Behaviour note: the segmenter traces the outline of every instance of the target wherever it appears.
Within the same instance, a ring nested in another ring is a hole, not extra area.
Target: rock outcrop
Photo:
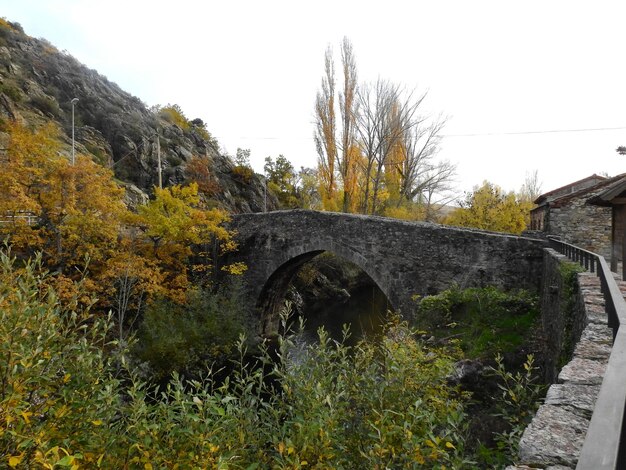
[[[86,67],[65,51],[61,52],[45,40],[28,37],[18,24],[0,20],[0,119],[18,121],[27,125],[39,125],[48,121],[57,122],[65,150],[69,156],[71,145],[72,113],[71,99],[78,98],[74,111],[76,152],[89,155],[100,164],[112,168],[117,179],[134,186],[133,201],[140,200],[136,190],[149,194],[158,183],[157,158],[160,150],[164,186],[188,182],[187,166],[192,157],[200,157],[207,166],[215,191],[209,196],[219,205],[233,212],[256,212],[264,209],[264,191],[262,179],[257,175],[252,174],[245,178],[233,171],[235,166],[230,158],[220,152],[219,143],[208,133],[201,119],[187,120],[182,114],[178,120],[156,108],[150,109],[138,98],[126,92],[96,71]],[[270,194],[267,201],[268,209],[274,209],[278,203]]]

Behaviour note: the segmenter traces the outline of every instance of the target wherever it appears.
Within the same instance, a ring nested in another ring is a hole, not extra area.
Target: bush
[[[281,383],[285,402],[278,432],[273,437],[275,462],[281,467],[297,468],[305,462],[313,468],[425,468],[461,467],[463,462],[464,439],[462,429],[464,396],[447,383],[458,353],[438,348],[427,348],[417,340],[406,324],[394,318],[387,326],[387,331],[380,344],[362,342],[353,349],[331,342],[323,329],[319,333],[320,345],[310,346],[296,355],[288,340],[281,350],[281,358],[287,358],[276,371]]]
[[[0,388],[0,454],[7,457],[1,464],[13,467],[29,468],[36,463],[38,467],[51,468],[55,464],[63,465],[80,458],[95,463],[99,455],[109,444],[113,436],[99,432],[104,423],[114,422],[116,410],[111,404],[116,402],[118,381],[109,374],[109,363],[104,353],[107,347],[106,334],[110,325],[108,321],[93,318],[87,309],[80,309],[77,299],[62,307],[54,291],[44,289],[46,275],[37,274],[41,271],[40,258],[19,269],[6,253],[0,253],[0,373],[2,377]]]
[[[330,343],[323,332],[320,346],[311,346],[302,364],[288,361],[290,340],[284,338],[278,356],[265,349],[259,359],[251,362],[242,338],[238,343],[239,358],[229,379],[217,384],[210,372],[203,380],[182,381],[176,373],[161,393],[145,385],[128,366],[123,351],[106,356],[117,344],[105,342],[110,323],[93,318],[88,309],[78,310],[76,301],[62,306],[53,291],[41,291],[45,277],[36,263],[19,269],[2,253],[0,276],[0,353],[3,378],[0,391],[0,448],[6,466],[23,468],[65,466],[95,468],[162,468],[177,465],[181,468],[264,468],[291,465],[319,468],[335,467],[366,468],[425,462],[431,465],[458,462],[463,443],[457,435],[463,404],[445,385],[452,357],[425,350],[413,340],[406,326],[396,324],[381,347],[364,345],[354,350]],[[190,302],[195,316],[204,308],[215,308],[212,300],[202,296]]]
[[[167,106],[161,108],[157,108],[159,116],[160,116],[168,122],[175,125],[179,127],[183,130],[189,130],[191,126],[190,122],[188,121],[179,105],[176,104],[172,105],[168,104]]]
[[[15,86],[6,83],[0,85],[0,93],[3,93],[16,103],[21,101],[22,97],[22,92]]]
[[[198,190],[206,196],[209,197],[213,196],[219,193],[221,189],[217,178],[212,175],[210,170],[211,164],[207,157],[192,156],[185,166],[186,183],[195,182],[198,186]]]
[[[537,383],[537,369],[534,365],[534,359],[533,355],[528,355],[526,361],[523,365],[523,370],[513,373],[505,369],[502,356],[498,355],[495,357],[496,367],[491,367],[491,373],[498,381],[498,386],[500,390],[500,397],[495,402],[497,410],[497,415],[505,420],[510,430],[496,434],[497,450],[494,454],[500,458],[500,464],[514,464],[513,460],[518,454],[519,443],[523,433],[535,414],[539,406],[539,400],[544,395],[546,386]]]
[[[164,299],[155,302],[147,308],[138,335],[138,341],[134,350],[139,359],[149,364],[158,379],[170,377],[173,372],[195,375],[207,368],[207,364],[216,363],[222,366],[231,353],[239,336],[247,331],[248,327],[246,312],[241,309],[240,290],[234,286],[230,292],[223,291],[212,293],[206,290],[193,290],[188,293],[186,304],[180,304]]]
[[[0,253],[0,455],[1,466],[24,468],[251,468],[468,468],[474,464],[463,457],[465,448],[463,424],[466,396],[448,384],[458,350],[426,347],[415,339],[415,332],[394,318],[380,344],[362,343],[352,348],[331,341],[323,330],[319,332],[320,344],[298,348],[291,336],[280,336],[275,350],[264,345],[258,358],[249,356],[243,336],[237,341],[237,357],[229,377],[219,382],[212,370],[196,380],[182,380],[177,373],[160,391],[145,384],[128,364],[126,353],[116,343],[106,342],[111,322],[97,319],[74,298],[62,305],[53,290],[45,290],[45,276],[38,261],[20,267],[4,253]],[[501,379],[505,416],[522,411],[520,422],[527,418],[527,374],[511,375],[499,367],[496,372]],[[206,329],[200,310],[234,311],[235,298],[229,298],[224,306],[203,292],[188,301],[195,320],[166,320],[166,307],[154,311],[160,322],[173,327],[177,321],[192,335],[191,323]],[[163,328],[161,338],[166,340],[177,331]],[[226,326],[223,319],[214,322],[210,328]],[[283,329],[289,320],[282,316]]]
[[[249,185],[251,181],[254,174],[254,172],[251,167],[240,165],[236,165],[238,166],[233,167],[232,172],[233,178],[236,180]]]
[[[491,358],[497,353],[512,351],[522,344],[523,340],[539,313],[537,296],[525,290],[506,292],[495,287],[459,289],[456,285],[436,295],[424,297],[421,301],[416,315],[418,326],[436,336],[454,336],[459,338],[461,347],[469,357]]]
[[[48,96],[43,96],[37,95],[31,97],[31,104],[45,114],[50,115],[54,117],[60,117],[61,113],[60,107],[55,99]]]
[[[4,18],[0,18],[0,38],[4,39],[5,38],[9,37],[14,29],[14,28],[10,22],[9,22]]]

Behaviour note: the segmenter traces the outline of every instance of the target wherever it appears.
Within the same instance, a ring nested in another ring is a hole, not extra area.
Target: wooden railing
[[[612,328],[614,341],[610,356],[581,453],[576,469],[587,470],[622,469],[626,468],[626,433],[624,428],[626,405],[626,328],[619,327],[626,324],[626,302],[606,261],[602,256],[555,239],[550,238],[551,247],[592,272],[596,272],[600,279],[608,318],[608,326]]]

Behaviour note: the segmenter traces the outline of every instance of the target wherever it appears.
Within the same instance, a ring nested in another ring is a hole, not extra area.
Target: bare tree
[[[448,161],[442,161],[433,165],[431,170],[424,174],[418,195],[419,201],[424,206],[424,220],[429,221],[436,221],[439,217],[443,207],[453,201],[456,197],[452,185],[456,171],[456,166]]]
[[[419,95],[395,83],[380,79],[372,83],[358,84],[355,56],[350,41],[345,36],[341,44],[341,71],[343,80],[340,88],[338,105],[340,122],[336,124],[335,97],[336,83],[332,49],[328,46],[325,56],[325,71],[321,89],[317,94],[315,110],[315,140],[319,159],[318,172],[322,199],[326,202],[334,198],[338,186],[343,189],[342,211],[347,212],[354,209],[354,200],[356,193],[361,198],[358,202],[359,211],[366,214],[379,212],[384,209],[381,202],[391,195],[398,208],[404,202],[414,202],[418,199],[429,201],[439,198],[438,188],[444,188],[454,174],[454,168],[449,162],[435,163],[434,158],[437,152],[440,140],[439,134],[445,123],[445,119],[439,118],[432,120],[420,112],[426,93]],[[335,198],[331,206],[336,208],[340,198]]]
[[[542,184],[539,180],[538,174],[538,170],[536,168],[534,171],[526,173],[525,180],[521,188],[520,193],[521,198],[529,201],[530,202],[534,202],[541,194],[541,190]]]
[[[364,84],[359,89],[357,95],[360,110],[356,120],[356,131],[361,152],[364,157],[360,170],[363,175],[363,181],[364,187],[362,193],[362,200],[360,204],[360,211],[363,213],[368,213],[370,193],[370,186],[371,176],[374,166],[375,159],[380,143],[377,139],[377,134],[376,130],[380,127],[381,113],[377,111],[379,107],[377,103],[378,95],[373,89],[374,87],[370,84]]]
[[[425,127],[423,118],[403,136],[403,144],[405,151],[405,156],[400,169],[401,179],[400,194],[406,201],[413,201],[417,195],[421,193],[423,188],[431,185],[431,181],[438,180],[450,171],[449,165],[438,165],[432,162],[439,149],[440,133],[445,124],[445,120],[440,117]],[[443,174],[439,175],[438,168]]]
[[[396,147],[402,144],[403,136],[420,122],[415,119],[417,111],[425,96],[425,94],[415,99],[412,93],[405,93],[400,86],[384,80],[378,79],[374,85],[363,85],[358,92],[359,111],[356,121],[356,129],[362,152],[365,158],[364,173],[365,182],[364,197],[362,208],[362,213],[376,213],[379,193],[383,180],[383,172],[385,165],[389,163],[389,156]]]

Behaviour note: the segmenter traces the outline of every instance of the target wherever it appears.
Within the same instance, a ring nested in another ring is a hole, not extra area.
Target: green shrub
[[[248,354],[245,338],[239,337],[231,375],[220,381],[212,370],[196,380],[182,380],[176,372],[161,390],[147,385],[129,365],[126,353],[117,343],[107,341],[111,322],[96,318],[74,298],[63,306],[53,291],[44,289],[46,277],[37,261],[20,268],[4,252],[0,255],[0,466],[23,468],[234,468],[473,468],[465,453],[464,410],[468,398],[449,384],[449,377],[459,356],[458,350],[427,347],[415,339],[415,333],[396,318],[389,324],[381,343],[361,343],[353,348],[331,341],[321,329],[319,345],[298,346],[290,335],[279,337],[276,349],[263,344],[257,359]],[[211,296],[198,291],[188,300],[190,312],[168,310],[164,304],[153,310],[161,340],[170,341],[169,354],[186,341],[178,336],[179,327],[199,341],[204,332],[224,331],[224,336],[234,336],[235,320],[223,312],[235,312],[236,297]],[[506,408],[500,412],[513,419],[520,412],[519,422],[526,420],[529,404],[525,397],[529,382],[524,374],[512,376],[498,366]],[[214,312],[220,319],[205,320],[200,312]],[[283,315],[283,328],[289,323]]]
[[[18,87],[6,83],[4,84],[0,84],[0,93],[3,93],[16,103],[22,101],[22,93]]]
[[[108,163],[109,157],[105,151],[101,148],[96,145],[86,143],[85,146],[89,152],[95,157],[94,160],[101,165],[104,166]]]
[[[353,348],[331,342],[323,329],[319,333],[320,345],[309,346],[292,360],[289,353],[294,350],[287,339],[281,350],[281,357],[286,359],[277,370],[287,406],[283,406],[279,431],[274,436],[274,461],[281,468],[302,466],[304,461],[313,468],[425,468],[461,467],[463,463],[464,436],[462,430],[464,396],[447,382],[457,356],[454,351],[427,348],[417,340],[406,324],[394,319],[387,327],[387,332],[380,344],[364,342]]]
[[[526,334],[539,314],[537,296],[525,290],[507,292],[494,287],[460,289],[455,286],[436,295],[424,297],[419,304],[416,319],[418,327],[440,337],[454,336],[459,339],[461,347],[469,357],[478,357],[489,358],[500,352],[512,351],[522,343]]]
[[[138,341],[134,350],[139,359],[148,363],[158,378],[168,377],[175,371],[180,373],[185,372],[195,374],[212,362],[222,363],[232,352],[238,337],[249,329],[246,312],[242,311],[239,287],[233,286],[228,294],[225,290],[215,293],[205,290],[197,290],[189,292],[186,304],[178,304],[169,300],[160,300],[147,307],[138,335]]]
[[[10,36],[10,34],[13,30],[14,29],[11,23],[9,22],[3,17],[4,18],[0,18],[0,38],[5,38]]]
[[[109,372],[109,364],[104,352],[107,347],[106,334],[110,325],[108,321],[93,318],[88,310],[80,309],[76,299],[63,307],[53,291],[44,290],[45,275],[38,274],[41,270],[40,258],[20,269],[6,253],[0,253],[0,374],[2,378],[0,386],[0,444],[1,466],[28,468],[35,464],[39,467],[48,468],[81,459],[96,461],[100,452],[108,447],[113,436],[99,432],[104,423],[115,421],[116,408],[110,404],[116,402],[118,382]]]
[[[55,117],[60,117],[61,113],[60,107],[55,99],[48,96],[43,96],[37,95],[30,98],[31,104],[45,114],[51,115]]]
[[[523,370],[513,373],[505,369],[502,356],[498,355],[495,358],[496,366],[491,368],[491,372],[498,382],[498,387],[500,391],[500,395],[495,402],[497,414],[495,415],[504,419],[508,426],[507,431],[496,434],[497,447],[490,455],[491,459],[497,458],[497,463],[503,467],[513,463],[518,454],[519,443],[523,433],[535,414],[540,404],[539,400],[544,394],[546,387],[538,382],[537,369],[534,365],[534,359],[533,355],[528,355],[526,361],[523,365]]]
[[[166,158],[167,162],[169,163],[171,167],[176,167],[181,165],[183,161],[178,155],[174,154],[168,154]]]

